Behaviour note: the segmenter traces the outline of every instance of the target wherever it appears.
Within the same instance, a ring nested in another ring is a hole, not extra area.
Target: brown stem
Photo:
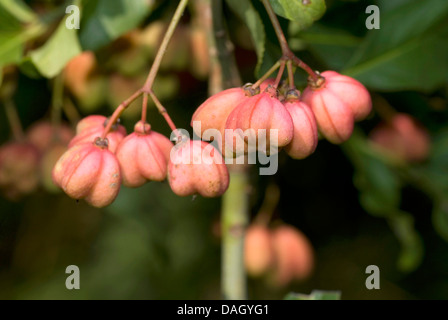
[[[70,123],[73,127],[80,121],[81,117],[73,102],[69,97],[65,97],[65,98],[64,102],[62,106],[64,113],[67,117]]]
[[[256,82],[252,85],[252,89],[255,89],[259,87],[263,81],[264,81],[276,70],[281,66],[281,61],[279,60]]]
[[[222,0],[211,0],[212,11],[212,15],[214,38],[216,45],[218,61],[222,76],[221,78],[223,90],[224,89],[241,86],[242,81],[239,73],[234,55],[234,48],[233,44],[229,39],[224,22],[222,8]]]
[[[169,115],[165,107],[163,107],[163,106],[156,96],[152,90],[151,89],[148,93],[151,98],[154,102],[159,112],[165,119],[165,120],[173,132],[177,132],[177,128],[172,120]],[[180,133],[177,133],[178,136],[180,136]]]
[[[62,71],[54,80],[52,96],[52,106],[51,117],[52,125],[54,132],[56,140],[60,139],[59,135],[60,131],[59,129],[61,124],[61,112],[63,103],[64,89],[64,74]]]
[[[287,60],[292,60],[294,64],[301,68],[309,74],[313,81],[317,81],[322,77],[316,73],[305,63],[300,59],[294,55],[288,44],[285,36],[283,32],[278,19],[269,1],[270,0],[261,0],[267,12],[273,26],[281,47],[283,58]]]
[[[10,125],[13,136],[15,140],[19,141],[23,141],[25,136],[23,130],[16,108],[12,100],[8,98],[4,102],[5,110],[8,121]]]
[[[279,71],[275,80],[274,87],[277,88],[278,88],[278,86],[280,82],[284,72],[285,68],[285,62],[283,59],[281,62]]]
[[[141,115],[141,121],[144,123],[146,123],[147,117],[147,109],[148,99],[148,95],[145,91],[143,94],[142,110]]]
[[[166,51],[168,45],[177,26],[177,25],[181,18],[187,4],[188,4],[188,0],[180,0],[180,1],[175,12],[159,48],[147,78],[143,87],[143,91],[148,93],[151,89],[160,66],[163,57]]]
[[[289,87],[291,90],[295,89],[294,76],[293,66],[292,65],[292,61],[288,61],[287,63],[288,79],[289,83]]]

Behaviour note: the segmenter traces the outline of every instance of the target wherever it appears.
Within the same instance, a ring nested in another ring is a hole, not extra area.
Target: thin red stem
[[[148,99],[148,95],[145,91],[143,94],[142,110],[141,115],[141,121],[144,123],[146,123],[147,119],[147,109]]]
[[[279,60],[256,82],[252,85],[252,89],[255,89],[259,87],[263,81],[264,81],[274,72],[279,68],[281,64],[280,60]]]
[[[287,60],[292,60],[294,64],[301,68],[308,73],[311,78],[315,81],[320,80],[321,76],[317,74],[305,63],[302,60],[295,56],[289,46],[278,19],[269,1],[270,0],[262,0],[264,6],[267,12],[273,26],[281,47],[283,58]]]
[[[287,64],[288,77],[289,87],[291,89],[295,89],[294,77],[294,73],[292,63],[292,61],[288,61]]]
[[[280,82],[284,72],[285,68],[285,62],[283,59],[281,62],[279,71],[275,80],[274,87],[277,88],[278,88],[278,86]]]
[[[157,98],[152,90],[151,89],[148,93],[151,98],[154,102],[159,112],[165,119],[167,123],[173,132],[177,132],[178,131],[177,128],[172,120],[169,115],[166,109]]]
[[[107,135],[110,131],[114,123],[116,123],[118,119],[121,115],[124,110],[135,100],[142,94],[142,89],[140,89],[135,92],[128,98],[119,105],[110,118],[105,128],[101,137],[102,139],[106,138]]]

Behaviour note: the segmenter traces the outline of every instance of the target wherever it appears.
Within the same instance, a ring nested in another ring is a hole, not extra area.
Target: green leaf
[[[29,57],[41,75],[48,78],[51,78],[57,75],[65,66],[69,60],[82,52],[78,39],[76,29],[68,29],[65,24],[65,20],[62,20],[57,29],[44,45],[37,49],[30,52]]]
[[[31,9],[21,0],[0,0],[0,7],[5,10],[7,11],[19,21],[23,23],[29,23],[36,19],[37,17]]]
[[[330,291],[314,290],[308,295],[299,293],[295,293],[291,292],[285,296],[284,300],[340,300],[341,298],[341,292],[339,291]]]
[[[362,39],[354,36],[342,29],[331,28],[319,23],[315,23],[305,31],[300,31],[300,25],[294,21],[289,24],[289,33],[290,37],[289,42],[290,46],[293,51],[297,51],[305,49],[309,49],[315,57],[320,58],[326,65],[328,69],[335,70],[339,70],[343,68],[347,62],[352,56],[354,51],[359,45]]]
[[[369,32],[362,45],[348,63],[344,73],[358,79],[371,88],[379,90],[404,90],[413,89],[428,92],[444,82],[448,68],[448,44],[446,40],[448,33],[448,1],[430,0],[426,1],[412,0],[413,1],[402,2],[392,10],[381,11],[379,30],[374,29]]]
[[[315,21],[322,17],[326,9],[325,0],[269,0],[276,14],[293,21],[297,22],[302,30],[310,26]]]
[[[142,0],[115,0],[112,5],[110,0],[90,0],[83,2],[83,14],[81,22],[80,35],[81,44],[84,50],[95,50],[109,43],[128,31],[138,26],[150,12],[153,6],[154,1]]]
[[[424,250],[423,249],[423,243],[419,233],[415,230],[413,217],[407,213],[401,211],[388,220],[391,227],[401,246],[401,252],[397,263],[398,269],[404,272],[410,272],[415,270],[422,262]]]
[[[21,41],[20,37],[22,33],[21,31],[15,32],[6,33],[0,31],[0,65],[6,65],[11,63],[15,63],[19,62],[22,56],[23,50],[23,41]]]
[[[266,38],[264,26],[262,21],[257,11],[253,6],[250,1],[230,0],[226,0],[227,3],[232,10],[238,15],[240,19],[244,21],[246,25],[250,32],[257,56],[258,60],[255,72],[257,75],[263,61],[265,50]]]
[[[435,204],[432,214],[432,221],[435,229],[439,234],[441,237],[445,239],[445,241],[448,241],[448,200],[443,200],[445,201],[439,201],[439,202]]]

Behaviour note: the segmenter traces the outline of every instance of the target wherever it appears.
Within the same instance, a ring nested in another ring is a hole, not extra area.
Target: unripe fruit
[[[120,164],[122,176],[123,185],[130,187],[137,187],[142,185],[148,181],[162,181],[166,178],[168,162],[170,157],[170,152],[173,146],[170,140],[163,135],[152,130],[149,124],[140,121],[135,125],[134,132],[129,135],[121,141],[117,148],[116,153],[117,158]]]
[[[298,99],[298,94],[288,93],[287,99],[284,103],[285,108],[287,109],[293,121],[294,127],[294,135],[292,140],[285,148],[285,150],[290,157],[297,159],[302,159],[307,157],[315,151],[318,143],[318,136],[317,125],[315,117],[309,106]]]
[[[89,143],[93,143],[96,138],[101,136],[103,132],[108,120],[106,117],[99,115],[91,115],[81,120],[78,124],[76,130],[76,136],[71,140],[69,144],[69,148],[79,144]],[[114,124],[111,129],[111,131],[105,136],[108,140],[109,145],[108,149],[113,153],[114,153],[117,147],[120,142],[126,135],[126,129],[122,125]]]
[[[76,145],[63,154],[56,164],[53,170],[53,180],[56,185],[63,189],[66,194],[75,199],[84,199],[93,206],[98,207],[104,207],[112,203],[118,194],[120,187],[121,177],[119,164],[114,154],[107,149],[107,140],[103,140],[99,138],[93,143],[86,143]]]
[[[244,247],[244,252],[245,264],[248,274],[255,277],[263,274],[269,270],[274,262],[274,256],[271,241],[271,235],[270,231],[267,227],[259,225],[251,225],[246,232]]]
[[[309,276],[311,273],[314,266],[314,256],[312,247],[309,241],[305,235],[295,228],[286,224],[275,229],[272,234],[272,241],[276,259],[275,275],[275,279],[278,285],[285,285],[294,279],[301,280]]]
[[[39,180],[38,167],[40,155],[36,147],[28,143],[10,142],[0,147],[0,188],[4,189],[5,195],[13,199],[17,198],[21,195],[30,193],[37,188]]]
[[[64,145],[68,145],[68,144],[74,135],[73,130],[65,124],[61,124],[57,129],[49,122],[45,121],[39,121],[31,126],[28,130],[27,134],[27,138],[30,143],[37,147],[39,151],[43,152],[49,148],[55,143]]]
[[[216,197],[221,195],[227,190],[229,182],[229,176],[227,168],[219,151],[210,144],[200,140],[193,140],[187,139],[176,144],[171,152],[170,161],[168,167],[168,180],[173,192],[180,196],[185,196],[199,194],[205,197]]]
[[[225,151],[222,147],[224,143],[225,132],[224,131],[227,118],[234,108],[240,103],[250,98],[246,96],[246,93],[244,89],[240,87],[236,88],[231,88],[220,92],[210,97],[198,107],[198,109],[193,113],[191,124],[195,130],[195,134],[201,137],[206,130],[213,129],[219,130],[222,139],[218,143],[220,149],[225,156]],[[201,129],[198,133],[198,127],[193,126],[193,121],[199,121],[201,125]]]
[[[226,129],[230,129],[235,130],[240,129],[244,132],[250,129],[249,136],[244,137],[244,142],[253,141],[257,141],[257,150],[269,152],[270,147],[278,148],[285,146],[290,143],[293,137],[293,122],[291,117],[286,109],[283,105],[277,98],[275,91],[272,87],[270,92],[263,92],[252,97],[240,103],[230,114],[227,119],[226,125]],[[277,139],[271,138],[272,130],[277,130]],[[235,150],[233,151],[238,154],[243,150]]]
[[[370,132],[370,139],[375,143],[400,158],[410,162],[417,162],[425,160],[428,157],[430,149],[430,139],[429,134],[426,129],[419,124],[414,118],[407,114],[401,113],[396,113],[388,124],[381,124]]]

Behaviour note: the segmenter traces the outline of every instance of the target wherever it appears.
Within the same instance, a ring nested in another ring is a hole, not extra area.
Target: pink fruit
[[[200,140],[194,140],[187,139],[175,145],[171,152],[170,161],[168,167],[168,180],[173,192],[180,196],[186,196],[195,194],[199,194],[205,197],[216,197],[221,195],[227,190],[229,182],[229,174],[226,166],[219,151],[210,144]]]
[[[53,170],[53,180],[56,185],[61,188],[66,194],[75,199],[84,199],[93,206],[98,207],[104,207],[112,203],[118,194],[120,188],[121,178],[119,163],[115,156],[107,147],[107,140],[103,140],[99,138],[93,143],[87,143],[75,145],[63,154],[56,164]]]
[[[230,114],[227,119],[226,128],[234,131],[239,129],[242,130],[239,138],[242,139],[244,133],[244,143],[250,143],[256,141],[257,145],[257,150],[269,152],[270,147],[279,148],[287,145],[291,142],[294,132],[293,122],[291,116],[283,105],[277,98],[275,90],[271,90],[268,92],[263,92],[249,98],[238,105]],[[226,148],[230,148],[237,154],[241,154],[243,150],[239,148],[237,143],[242,144],[236,139],[233,140],[226,137]],[[277,140],[275,137],[272,130],[276,130],[277,134]],[[229,140],[233,145],[228,146]],[[248,150],[246,144],[244,152]]]
[[[269,228],[259,225],[251,225],[246,231],[244,252],[245,264],[248,273],[252,276],[260,276],[269,270],[272,266],[274,262],[274,255],[271,240],[271,234]]]
[[[213,129],[218,130],[222,138],[217,141],[220,149],[225,156],[225,151],[222,147],[224,144],[224,131],[227,118],[234,108],[240,103],[247,100],[248,96],[243,88],[237,87],[239,88],[231,88],[223,91],[212,96],[202,103],[195,112],[192,117],[191,125],[194,128],[195,134],[201,137],[206,130]],[[200,132],[199,127],[194,125],[194,121],[200,121]],[[210,141],[216,140],[214,138],[210,137]],[[207,136],[202,139],[207,140]]]
[[[402,113],[398,113],[391,119],[390,123],[385,123],[381,124],[370,132],[370,139],[375,143],[400,158],[412,162],[417,162],[425,160],[428,157],[430,149],[430,136],[426,129],[419,124],[414,118],[407,114]]]
[[[312,247],[309,241],[305,235],[294,227],[286,225],[284,225],[275,229],[272,234],[272,241],[276,259],[275,276],[277,284],[283,286],[295,279],[302,280],[310,275],[314,266],[314,256]]]
[[[320,74],[326,78],[325,86],[339,96],[352,110],[355,120],[358,121],[365,119],[371,111],[372,107],[372,103],[370,95],[364,85],[355,79],[345,75],[340,74],[334,71],[326,71]]]
[[[69,148],[79,144],[89,143],[93,143],[96,138],[101,136],[103,132],[108,120],[106,117],[98,115],[93,115],[85,118],[78,123],[76,130],[76,136],[71,140],[69,144]],[[120,142],[126,135],[126,129],[121,125],[114,124],[111,130],[106,137],[108,140],[109,149],[113,154],[117,147]]]
[[[32,192],[37,188],[39,180],[39,174],[38,169],[40,154],[36,147],[28,143],[16,142],[10,142],[0,147],[0,188],[4,190],[5,194],[9,197],[14,199],[24,194],[28,194]]]
[[[71,128],[64,124],[62,124],[56,129],[50,122],[46,121],[39,121],[31,126],[28,130],[27,135],[28,141],[39,149],[39,151],[43,151],[49,148],[53,143],[57,143],[67,145],[70,141],[73,138],[74,134]]]
[[[309,80],[310,84],[304,91],[302,95],[302,101],[310,106],[315,115],[319,129],[325,138],[331,142],[337,144],[348,140],[352,133],[355,119],[360,120],[367,116],[371,109],[371,100],[368,92],[363,85],[356,80],[333,71],[326,71],[322,73],[323,77],[316,82]]]
[[[149,124],[140,121],[135,125],[134,132],[129,135],[121,141],[117,148],[116,153],[117,158],[120,164],[122,175],[123,185],[130,187],[137,187],[142,185],[148,181],[162,181],[166,178],[168,162],[170,157],[170,152],[173,146],[170,140],[163,135],[152,130]]]
[[[285,150],[290,157],[297,159],[302,159],[307,157],[315,151],[318,143],[318,136],[317,125],[315,117],[309,106],[303,102],[300,101],[297,93],[288,93],[287,99],[284,103],[285,108],[287,109],[293,121],[294,127],[294,135],[292,140],[285,148]]]

